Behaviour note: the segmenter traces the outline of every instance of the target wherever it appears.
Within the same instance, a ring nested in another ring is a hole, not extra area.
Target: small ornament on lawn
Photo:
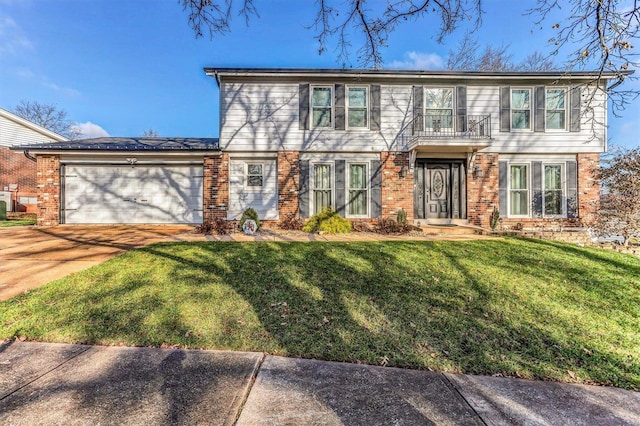
[[[248,235],[254,235],[257,229],[257,225],[255,221],[251,219],[246,219],[242,226],[242,228],[244,233]]]

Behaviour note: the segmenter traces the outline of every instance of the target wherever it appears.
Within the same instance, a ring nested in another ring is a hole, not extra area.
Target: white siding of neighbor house
[[[243,151],[247,152],[289,150],[328,152],[376,152],[388,150],[401,150],[405,148],[397,139],[399,131],[413,119],[412,86],[408,84],[381,84],[381,131],[357,130],[298,130],[298,83],[230,82],[223,80],[221,84],[221,122],[220,145],[224,151]],[[605,151],[606,125],[605,95],[600,92],[596,94],[593,115],[582,114],[580,132],[558,131],[536,132],[500,132],[500,85],[467,85],[467,115],[491,115],[492,145],[483,152],[524,153],[564,153],[601,152]],[[583,110],[590,94],[582,88]],[[534,85],[510,83],[511,87],[529,87],[533,89]],[[445,85],[438,86],[454,87],[458,84]],[[421,85],[430,86],[427,82],[421,81]]]
[[[0,114],[0,146],[7,147],[14,145],[34,144],[55,141],[63,141],[67,139],[61,138],[55,139],[50,136],[32,129],[20,123],[10,119]]]
[[[250,159],[231,159],[229,164],[229,204],[227,212],[227,219],[232,220],[239,219],[244,211],[248,208],[253,208],[258,214],[260,220],[271,219],[278,219],[277,192],[277,174],[276,159],[270,159],[252,158]],[[263,186],[255,188],[245,187],[245,165],[247,162],[264,164],[264,171]]]

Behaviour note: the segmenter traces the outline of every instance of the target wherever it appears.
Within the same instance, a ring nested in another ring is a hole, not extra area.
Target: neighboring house
[[[30,159],[21,152],[10,151],[10,147],[15,145],[36,144],[54,141],[66,141],[66,138],[12,113],[0,108],[0,191],[1,199],[7,201],[7,210],[23,212],[37,212],[36,164],[35,157]]]
[[[140,146],[142,139],[125,139],[133,144],[125,149],[113,138],[29,147],[43,169],[43,194],[49,194],[40,207],[39,224],[147,221],[148,215],[133,216],[117,212],[132,198],[114,190],[126,169],[140,169],[140,152],[148,155],[150,168],[188,158],[193,169],[178,171],[185,179],[153,169],[154,191],[176,190],[173,202],[184,196],[184,188],[201,188],[202,199],[197,199],[202,215],[185,215],[169,203],[155,221],[193,223],[221,218],[234,220],[252,206],[263,220],[276,221],[291,215],[306,218],[328,206],[349,219],[366,221],[395,216],[401,208],[417,223],[469,223],[487,227],[494,207],[499,210],[504,225],[532,228],[553,224],[580,227],[590,222],[600,185],[590,172],[598,166],[600,153],[606,150],[606,93],[595,88],[597,73],[511,72],[506,73],[357,70],[206,68],[206,74],[215,77],[220,89],[220,134],[219,143],[201,140],[193,146],[175,145],[175,139],[154,139],[172,144],[175,149],[161,150],[162,143]],[[142,182],[146,174],[131,172],[131,182]],[[599,79],[602,86],[611,75],[606,74]],[[58,183],[47,182],[45,176],[49,176]]]

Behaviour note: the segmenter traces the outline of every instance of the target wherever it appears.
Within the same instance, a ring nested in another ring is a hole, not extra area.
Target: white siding
[[[13,145],[33,144],[49,142],[58,140],[61,141],[66,139],[56,139],[34,130],[19,123],[0,115],[0,146],[9,147]]]
[[[398,132],[413,119],[412,84],[381,84],[381,131],[355,130],[338,131],[334,130],[298,130],[298,83],[230,82],[223,81],[221,86],[221,127],[220,142],[222,150],[251,152],[287,150],[326,152],[374,152],[405,149],[397,142]],[[606,101],[603,93],[596,94],[593,115],[582,115],[581,132],[500,132],[500,85],[467,85],[467,115],[491,115],[493,144],[483,152],[526,153],[560,153],[603,152],[605,148]],[[583,110],[590,94],[583,89]],[[428,82],[420,81],[421,85],[429,86]],[[534,87],[529,84],[522,87]]]
[[[276,160],[272,159],[253,159],[231,159],[229,163],[229,206],[227,212],[227,216],[228,220],[232,220],[239,219],[244,211],[249,208],[253,208],[258,214],[260,220],[271,219],[278,219],[277,192],[277,173]],[[253,163],[260,163],[264,165],[263,187],[250,187],[245,185],[246,162]]]

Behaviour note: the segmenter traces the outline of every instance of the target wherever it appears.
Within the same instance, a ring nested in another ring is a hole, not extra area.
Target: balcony
[[[471,152],[491,146],[491,128],[490,115],[439,115],[427,114],[417,116],[405,126],[400,135],[402,141],[409,151],[428,152],[442,151],[449,152]]]

